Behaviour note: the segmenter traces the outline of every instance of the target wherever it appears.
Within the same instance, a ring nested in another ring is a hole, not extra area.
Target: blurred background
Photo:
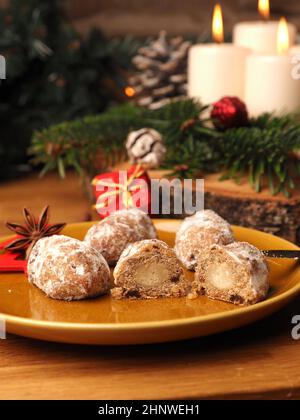
[[[215,0],[85,0],[70,0],[66,2],[69,14],[79,30],[85,32],[89,30],[90,25],[96,25],[100,27],[107,33],[112,35],[132,33],[136,35],[146,35],[155,33],[161,29],[165,29],[171,34],[197,33],[199,31],[210,31],[212,11]],[[221,2],[224,13],[224,18],[227,31],[231,31],[233,24],[243,19],[257,19],[257,0],[222,0]],[[272,0],[271,5],[273,17],[287,16],[290,21],[300,25],[300,13],[299,0]]]
[[[163,28],[172,33],[188,33],[210,29],[210,18],[214,0],[64,0],[67,14],[77,29],[83,33],[87,33],[92,25],[100,28],[110,35],[122,35],[130,33],[137,35],[146,35],[153,34]],[[257,18],[257,0],[221,0],[228,31],[239,20]],[[285,14],[291,22],[300,25],[300,9],[298,0],[271,0],[272,14],[274,18]],[[0,8],[9,6],[10,0],[0,0]],[[48,0],[49,5],[56,2]]]
[[[214,1],[206,0],[42,0],[0,0],[0,52],[7,60],[7,79],[0,82],[0,179],[7,179],[30,170],[28,148],[33,131],[60,122],[103,111],[112,104],[126,100],[124,89],[128,75],[132,69],[132,57],[149,36],[157,35],[160,30],[164,29],[171,35],[181,35],[194,39],[209,40],[211,23],[211,17]],[[224,14],[225,30],[230,37],[233,24],[244,19],[257,19],[257,0],[222,0]],[[272,0],[271,5],[273,19],[284,15],[300,29],[300,13],[299,0]]]

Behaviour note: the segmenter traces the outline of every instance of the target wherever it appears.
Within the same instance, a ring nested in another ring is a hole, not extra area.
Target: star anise
[[[25,224],[20,224],[7,222],[6,224],[7,228],[16,233],[19,237],[4,248],[8,251],[26,252],[26,258],[28,258],[32,249],[38,240],[44,237],[48,237],[59,233],[64,228],[66,224],[64,223],[49,225],[49,205],[43,209],[38,219],[34,217],[34,216],[30,210],[26,208],[23,209],[23,215],[25,220]]]

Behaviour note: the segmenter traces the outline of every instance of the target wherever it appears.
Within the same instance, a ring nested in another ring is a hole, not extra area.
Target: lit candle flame
[[[212,28],[213,36],[213,40],[218,43],[220,43],[224,42],[224,36],[223,21],[222,10],[220,4],[216,4],[214,9],[213,18]]]
[[[290,44],[289,34],[288,25],[286,20],[283,16],[280,20],[278,28],[277,37],[277,50],[278,54],[282,55],[286,53],[289,50]]]
[[[269,0],[259,0],[258,3],[258,8],[260,15],[263,19],[268,20],[270,17],[270,5]]]
[[[125,87],[124,91],[126,96],[128,97],[132,97],[135,96],[135,91],[133,87],[129,86]]]

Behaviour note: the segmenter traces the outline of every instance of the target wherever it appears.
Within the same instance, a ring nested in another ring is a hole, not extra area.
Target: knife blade
[[[292,259],[296,260],[300,259],[300,249],[299,251],[295,250],[263,250],[262,252],[265,256],[270,258],[287,259]]]

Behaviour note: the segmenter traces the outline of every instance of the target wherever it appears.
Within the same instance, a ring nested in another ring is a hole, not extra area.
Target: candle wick
[[[267,22],[270,20],[270,16],[267,14],[260,13],[260,17],[262,21]]]

